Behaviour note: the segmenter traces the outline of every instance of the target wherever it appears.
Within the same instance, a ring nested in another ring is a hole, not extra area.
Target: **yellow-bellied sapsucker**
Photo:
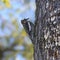
[[[34,31],[33,32],[34,28],[34,24],[31,22],[27,20],[30,18],[25,19],[21,20],[21,22],[25,30],[28,34],[30,38],[32,41],[33,44]]]

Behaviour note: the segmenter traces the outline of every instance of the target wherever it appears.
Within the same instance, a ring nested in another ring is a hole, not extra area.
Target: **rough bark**
[[[36,0],[36,12],[35,12],[35,15],[36,17],[35,16],[36,20],[35,20],[35,26],[34,26],[34,41],[35,43],[33,44],[34,45],[34,60],[47,60],[47,55],[44,54],[48,53],[48,49],[47,52],[45,51],[45,47],[47,45],[48,41],[50,41],[52,47],[52,43],[54,43],[54,41],[57,41],[58,34],[56,30],[57,28],[55,27],[60,26],[59,24],[60,22],[58,23],[59,20],[58,20],[58,18],[60,16],[60,10],[59,10],[60,7],[59,7],[60,5],[59,5],[60,3],[59,3],[60,1],[59,0]],[[54,27],[54,24],[53,24],[54,22],[52,20],[53,17],[55,17],[54,21],[57,23]],[[46,34],[47,38],[44,37]],[[58,29],[58,31],[60,35],[59,29]],[[48,32],[50,33],[48,34]],[[56,17],[57,17],[57,20]],[[48,4],[48,5],[47,4]],[[59,27],[58,27],[59,28]],[[55,30],[54,29],[55,29]],[[56,35],[57,35],[57,36]],[[51,38],[50,38],[51,37]],[[55,38],[55,39],[54,38]],[[45,58],[46,57],[46,58]]]
[[[44,39],[44,30],[43,32],[44,28],[44,23],[45,25],[43,18],[45,15],[45,11],[44,13],[45,8],[44,4],[45,6],[44,0],[40,1],[42,0],[36,0],[36,15],[35,28],[35,32],[34,30],[35,34],[34,35],[35,39],[33,40],[35,40],[34,49],[35,50],[34,53],[35,53],[34,56],[35,59],[33,60],[44,60],[44,56],[43,58],[44,54],[43,56],[44,48],[44,41],[43,43]],[[42,7],[42,5],[43,5],[43,6]]]

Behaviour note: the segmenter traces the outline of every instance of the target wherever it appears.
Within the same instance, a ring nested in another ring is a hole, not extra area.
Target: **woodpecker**
[[[30,19],[29,18],[21,20],[21,22],[25,30],[28,34],[31,40],[33,40],[34,31],[33,33],[34,28],[34,24],[28,20]]]

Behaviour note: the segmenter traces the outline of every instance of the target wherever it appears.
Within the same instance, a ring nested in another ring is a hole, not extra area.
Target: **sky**
[[[5,5],[2,2],[0,2],[0,5],[4,7],[2,9],[0,9],[0,37],[3,37],[7,35],[9,36],[12,33],[12,31],[14,31],[15,27],[11,24],[11,19],[13,19],[16,18],[19,25],[19,30],[22,29],[22,24],[21,24],[21,20],[25,18],[29,18],[31,22],[34,22],[35,19],[35,14],[34,13],[35,13],[35,9],[37,8],[35,7],[35,0],[30,0],[30,5],[24,4],[23,0],[10,0],[10,3],[12,7],[11,8],[6,8]],[[20,54],[17,54],[17,56],[16,56],[16,60],[26,60]],[[4,26],[4,29],[3,28],[1,28],[2,27],[2,25],[4,22],[7,22],[6,25]],[[11,17],[9,16],[9,14],[12,14],[13,16]],[[21,10],[19,12],[16,12],[19,9]],[[10,27],[8,28],[8,26]],[[11,28],[9,29],[9,28]]]
[[[34,0],[32,0],[30,1],[30,5],[28,6],[29,5],[24,5],[22,1],[24,0],[20,0],[20,3],[19,0],[10,0],[10,5],[11,3],[12,8],[5,8],[0,10],[0,16],[2,16],[0,19],[0,23],[3,22],[3,20],[8,20],[9,23],[8,24],[12,25],[10,24],[11,20],[11,17],[8,15],[11,14],[13,15],[12,19],[15,18],[17,19],[19,26],[20,30],[22,27],[21,20],[25,18],[30,18],[30,21],[33,22],[34,22],[35,17],[34,12],[35,14],[35,5]],[[2,31],[0,27],[0,35],[3,36],[7,34],[9,34],[7,35],[11,34],[12,29],[11,31],[6,27],[5,26],[5,30]],[[17,10],[20,9],[20,12],[16,12],[16,10]],[[1,6],[2,5],[4,4],[0,2]],[[7,29],[7,33],[6,31]],[[0,25],[1,25],[2,24],[0,24]],[[11,25],[11,27],[12,27],[12,26]]]

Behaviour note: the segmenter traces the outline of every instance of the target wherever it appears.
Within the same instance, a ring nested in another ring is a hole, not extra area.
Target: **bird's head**
[[[29,18],[21,20],[22,25],[23,24],[27,23],[27,22]]]

